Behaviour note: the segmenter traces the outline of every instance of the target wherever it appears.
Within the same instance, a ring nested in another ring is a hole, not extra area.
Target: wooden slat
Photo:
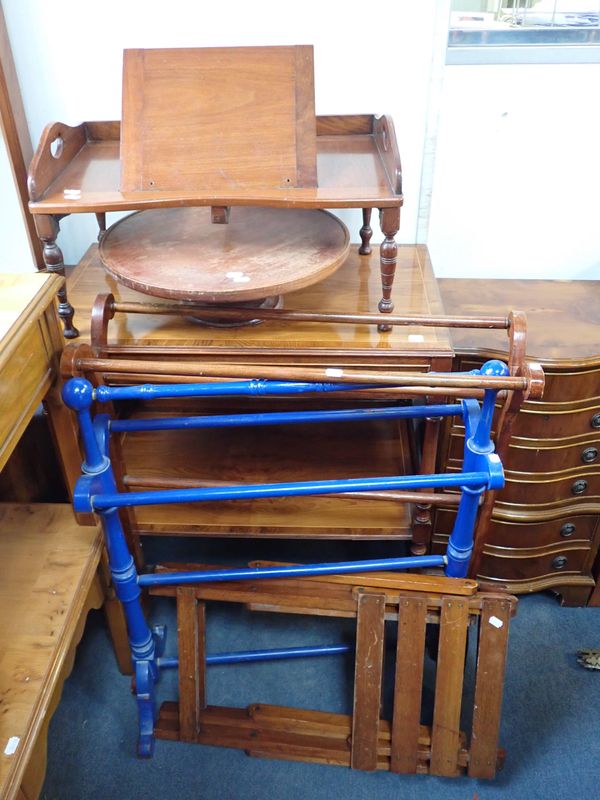
[[[179,666],[178,670],[179,686],[179,717],[180,737],[183,741],[196,742],[198,733],[200,710],[205,701],[202,697],[198,658],[199,648],[199,615],[196,598],[193,590],[186,587],[177,587],[177,611]]]
[[[469,609],[467,600],[453,598],[443,598],[440,622],[440,635],[437,667],[430,772],[442,776],[455,776],[459,774],[458,765],[458,757],[460,745],[460,715],[461,709],[466,639]]]
[[[479,642],[470,757],[468,770],[469,776],[477,778],[494,778],[498,754],[498,742],[504,677],[511,609],[509,601],[494,599],[484,599],[480,622],[480,635]]]
[[[198,742],[214,746],[223,746],[243,749],[248,755],[350,766],[350,744],[351,716],[267,705],[252,705],[248,709],[208,706],[204,712]],[[155,731],[157,738],[175,741],[180,740],[178,704],[173,702],[164,702],[161,707]],[[377,756],[377,769],[389,770],[390,736],[390,725],[383,719],[380,723]],[[422,725],[419,740],[419,759],[416,771],[421,774],[427,774],[431,739],[430,730]],[[458,763],[463,771],[467,765],[468,755],[462,740]]]
[[[353,769],[376,770],[378,759],[377,752],[379,732],[383,663],[385,596],[381,594],[373,594],[365,592],[360,594],[358,598],[353,718],[352,722],[351,765]]]
[[[427,601],[423,598],[416,597],[401,600],[399,610],[392,732],[391,771],[398,773],[416,773],[419,761],[419,737],[421,732],[420,719],[427,607]]]

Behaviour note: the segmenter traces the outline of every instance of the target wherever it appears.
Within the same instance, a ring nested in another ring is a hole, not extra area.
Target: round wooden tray
[[[349,233],[344,224],[330,213],[321,210],[248,207],[233,207],[227,224],[216,224],[211,221],[211,209],[207,207],[190,207],[140,211],[122,219],[109,228],[102,238],[99,251],[104,266],[118,281],[135,290],[154,296],[205,303],[222,303],[252,301],[292,291],[320,281],[336,270],[345,260],[349,250]]]

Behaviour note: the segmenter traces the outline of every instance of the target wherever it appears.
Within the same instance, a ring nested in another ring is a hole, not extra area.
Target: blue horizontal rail
[[[199,384],[147,384],[132,386],[100,386],[94,389],[94,399],[99,402],[107,402],[121,400],[141,400],[198,397],[217,396],[256,395],[260,396],[351,391],[376,388],[381,389],[383,385],[289,381],[275,381],[263,379]]]
[[[307,496],[359,492],[401,490],[415,490],[429,488],[460,487],[481,487],[490,488],[490,475],[485,472],[467,472],[461,473],[363,478],[285,483],[163,490],[158,491],[96,494],[91,497],[91,504],[94,511],[126,507],[198,502],[218,502],[228,500],[246,500],[295,496]]]
[[[197,571],[189,571],[142,574],[138,576],[138,585],[144,587],[245,580],[285,578],[363,572],[440,567],[446,566],[446,556],[431,555],[429,556],[415,556],[370,560],[267,567],[250,567]]]
[[[348,644],[334,644],[332,645],[307,646],[241,651],[236,651],[208,654],[205,659],[206,666],[223,665],[238,663],[257,662],[298,658],[345,654],[354,651],[354,645]],[[157,662],[159,667],[164,669],[177,668],[180,660],[176,657],[158,657]]]
[[[313,411],[283,412],[273,412],[265,413],[192,416],[171,418],[111,420],[109,424],[110,432],[129,432],[228,427],[256,426],[286,424],[320,423],[409,418],[442,417],[460,415],[464,412],[462,404],[441,404],[435,405]]]

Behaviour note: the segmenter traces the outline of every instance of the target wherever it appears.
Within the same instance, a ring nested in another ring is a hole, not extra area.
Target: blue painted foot
[[[154,751],[154,725],[157,717],[157,713],[154,693],[155,673],[151,662],[147,660],[140,660],[135,663],[136,695],[138,707],[138,719],[139,731],[137,751],[139,758],[151,758]]]

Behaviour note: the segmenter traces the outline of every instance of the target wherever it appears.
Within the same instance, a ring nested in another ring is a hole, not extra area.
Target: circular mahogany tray
[[[320,281],[336,270],[345,261],[349,248],[349,234],[344,224],[333,215],[320,210],[243,207],[231,208],[229,223],[212,223],[210,207],[173,208],[141,211],[122,219],[109,228],[102,238],[99,251],[104,266],[118,281],[135,290],[154,296],[205,303],[222,303],[252,301],[292,291]]]

